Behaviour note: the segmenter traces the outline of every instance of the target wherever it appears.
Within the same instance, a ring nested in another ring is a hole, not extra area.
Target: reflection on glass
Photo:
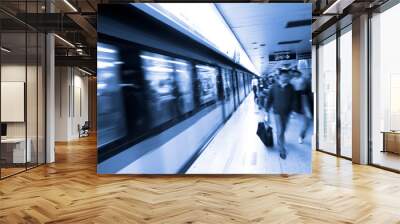
[[[180,62],[182,63],[175,64],[175,77],[178,89],[178,102],[179,106],[178,107],[180,111],[181,114],[184,114],[193,110],[195,106],[194,101],[193,85],[192,74],[192,67],[189,62],[186,62],[182,60],[176,60],[176,62]]]
[[[340,126],[341,136],[340,140],[341,144],[340,148],[341,152],[341,155],[350,158],[352,157],[352,33],[350,29],[349,31],[341,35],[340,40],[340,70],[341,68],[340,77]]]
[[[98,105],[97,111],[99,120],[98,125],[98,132],[97,145],[101,146],[110,142],[115,141],[125,135],[125,129],[122,99],[122,92],[120,84],[119,75],[118,64],[116,64],[119,58],[117,50],[109,45],[98,43],[97,51],[98,57],[97,85]]]
[[[217,70],[213,67],[202,65],[196,65],[197,74],[198,78],[198,89],[200,93],[199,96],[200,94],[199,100],[201,105],[215,100],[217,99],[217,93],[216,82]]]
[[[233,112],[234,108],[233,88],[232,79],[232,74],[231,70],[225,69],[225,68],[221,70],[222,72],[222,76],[224,89],[224,93],[225,107],[227,114],[231,114]]]
[[[318,51],[318,95],[318,141],[318,145],[319,149],[327,152],[336,153],[336,40],[334,36],[332,39],[326,43],[319,46]]]
[[[149,122],[150,127],[156,127],[174,118],[178,115],[177,100],[177,96],[174,81],[174,64],[175,62],[168,57],[152,53],[144,53],[141,55],[143,72],[147,87],[146,88],[148,99]]]
[[[38,112],[37,110],[38,116],[38,153],[37,160],[38,164],[44,164],[46,156],[45,143],[45,98],[45,80],[46,82],[45,76],[46,54],[45,42],[46,40],[44,33],[39,33],[38,40],[38,76],[37,80],[38,84],[37,88],[38,92]]]
[[[1,143],[1,173],[2,177],[8,176],[25,170],[26,163],[31,162],[32,156],[32,142],[30,138],[26,139],[26,120],[24,115],[25,111],[26,72],[27,68],[26,53],[26,33],[2,33],[1,38],[1,47],[8,49],[10,51],[1,51],[1,99],[1,121],[3,128]]]
[[[27,167],[30,168],[36,166],[38,162],[38,141],[37,137],[38,127],[38,113],[37,115],[38,109],[38,96],[37,92],[38,90],[37,86],[38,82],[38,47],[37,49],[38,41],[38,34],[35,32],[27,32],[27,50],[28,48],[27,63],[26,87],[27,95],[26,103],[27,105],[26,109],[27,115],[27,150],[31,152],[27,154],[29,157],[27,163]]]

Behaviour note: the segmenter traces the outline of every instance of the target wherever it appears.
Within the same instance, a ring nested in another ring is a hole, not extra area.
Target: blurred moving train
[[[161,47],[166,45],[148,44],[147,38],[118,38],[109,26],[116,26],[115,18],[108,20],[107,13],[99,19],[104,29],[99,29],[97,52],[98,67],[97,76],[98,88],[97,92],[98,104],[98,173],[163,174],[185,173],[212,137],[251,91],[251,81],[254,75],[247,71],[243,67],[218,56],[209,57],[207,61],[199,60],[203,57],[191,57],[184,53],[172,52]],[[176,33],[169,28],[168,32]],[[200,51],[196,49],[191,53]]]

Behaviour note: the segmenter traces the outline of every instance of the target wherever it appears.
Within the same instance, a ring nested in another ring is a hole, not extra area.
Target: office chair
[[[79,138],[84,137],[90,136],[89,135],[89,130],[90,128],[89,121],[85,121],[85,123],[80,127],[79,123],[78,126]]]

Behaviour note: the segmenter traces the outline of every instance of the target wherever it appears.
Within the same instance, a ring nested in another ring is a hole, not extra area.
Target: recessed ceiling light
[[[278,42],[278,45],[281,45],[294,44],[300,43],[302,40],[291,40],[287,41],[282,41]]]

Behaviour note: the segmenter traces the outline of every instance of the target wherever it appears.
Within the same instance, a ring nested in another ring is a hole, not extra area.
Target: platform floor
[[[265,147],[256,134],[258,122],[264,119],[265,111],[259,110],[253,99],[253,94],[250,94],[226,123],[219,131],[207,147],[188,170],[187,173],[192,174],[243,174],[247,173],[256,174],[278,174],[311,173],[311,151],[312,125],[311,123],[303,144],[298,144],[298,138],[300,130],[300,117],[295,115],[292,116],[289,122],[286,134],[286,140],[287,158],[284,160],[279,157],[279,152],[276,146],[269,148]],[[274,119],[270,119],[274,133],[274,143],[276,143],[276,137]]]

